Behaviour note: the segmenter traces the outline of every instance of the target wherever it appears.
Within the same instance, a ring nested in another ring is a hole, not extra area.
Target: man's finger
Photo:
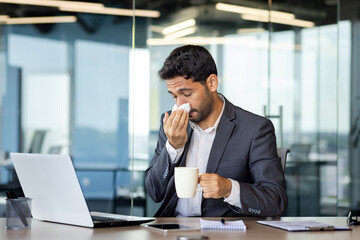
[[[179,125],[180,126],[182,127],[181,131],[186,131],[187,129],[188,122],[189,118],[189,114],[188,113],[184,111],[181,117]]]
[[[169,116],[168,112],[165,112],[165,117],[163,119],[163,125],[165,126],[169,118]]]
[[[184,112],[183,110],[178,110],[174,112],[174,116],[175,115],[172,121],[172,125],[171,126],[174,130],[178,128],[181,124],[181,129],[182,127],[181,123],[180,125],[181,118]]]
[[[177,111],[173,111],[173,113],[172,111],[168,119],[168,121],[169,127],[173,128],[174,117],[175,118],[177,114]]]
[[[214,175],[209,173],[205,173],[200,176],[200,181],[208,181],[212,179],[214,177],[211,175]]]

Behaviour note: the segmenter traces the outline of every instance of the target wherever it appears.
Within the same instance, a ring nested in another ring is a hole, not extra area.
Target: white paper
[[[290,231],[324,231],[343,230],[347,230],[350,228],[344,227],[337,227],[330,225],[314,221],[257,221],[258,223],[285,230]]]

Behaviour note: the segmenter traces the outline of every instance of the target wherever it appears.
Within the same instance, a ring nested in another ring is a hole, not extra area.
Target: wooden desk
[[[304,239],[311,240],[331,240],[333,239],[360,240],[360,226],[354,226],[351,231],[289,232],[255,223],[260,219],[250,218],[243,218],[247,227],[246,231],[234,231],[207,230],[169,233],[165,234],[143,228],[139,226],[96,229],[92,229],[52,223],[50,223],[33,220],[31,229],[25,230],[9,230],[4,228],[5,224],[5,218],[0,218],[0,240],[29,240],[62,240],[66,239],[87,240],[97,240],[132,239],[140,240],[165,239],[176,239],[176,236],[183,235],[206,235],[211,239],[232,240],[236,239],[271,240],[300,240]],[[339,226],[346,226],[346,217],[298,217],[294,218],[286,217],[280,220],[312,220],[334,225]],[[163,223],[173,223],[175,222],[195,226],[199,226],[199,218],[159,218],[155,221]],[[228,220],[234,220],[239,218],[225,218]]]

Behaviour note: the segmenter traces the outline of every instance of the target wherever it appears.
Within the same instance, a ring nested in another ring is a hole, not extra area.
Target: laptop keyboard
[[[92,220],[98,222],[105,222],[103,223],[110,222],[125,222],[127,221],[123,219],[113,218],[108,217],[96,216],[92,216]]]

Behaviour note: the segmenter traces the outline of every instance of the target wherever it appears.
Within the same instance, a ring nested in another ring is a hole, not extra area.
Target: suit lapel
[[[225,108],[219,124],[217,130],[216,134],[210,153],[206,172],[209,173],[215,173],[220,162],[221,158],[233,131],[235,125],[231,120],[235,118],[235,112],[234,107],[224,96],[225,104]]]

